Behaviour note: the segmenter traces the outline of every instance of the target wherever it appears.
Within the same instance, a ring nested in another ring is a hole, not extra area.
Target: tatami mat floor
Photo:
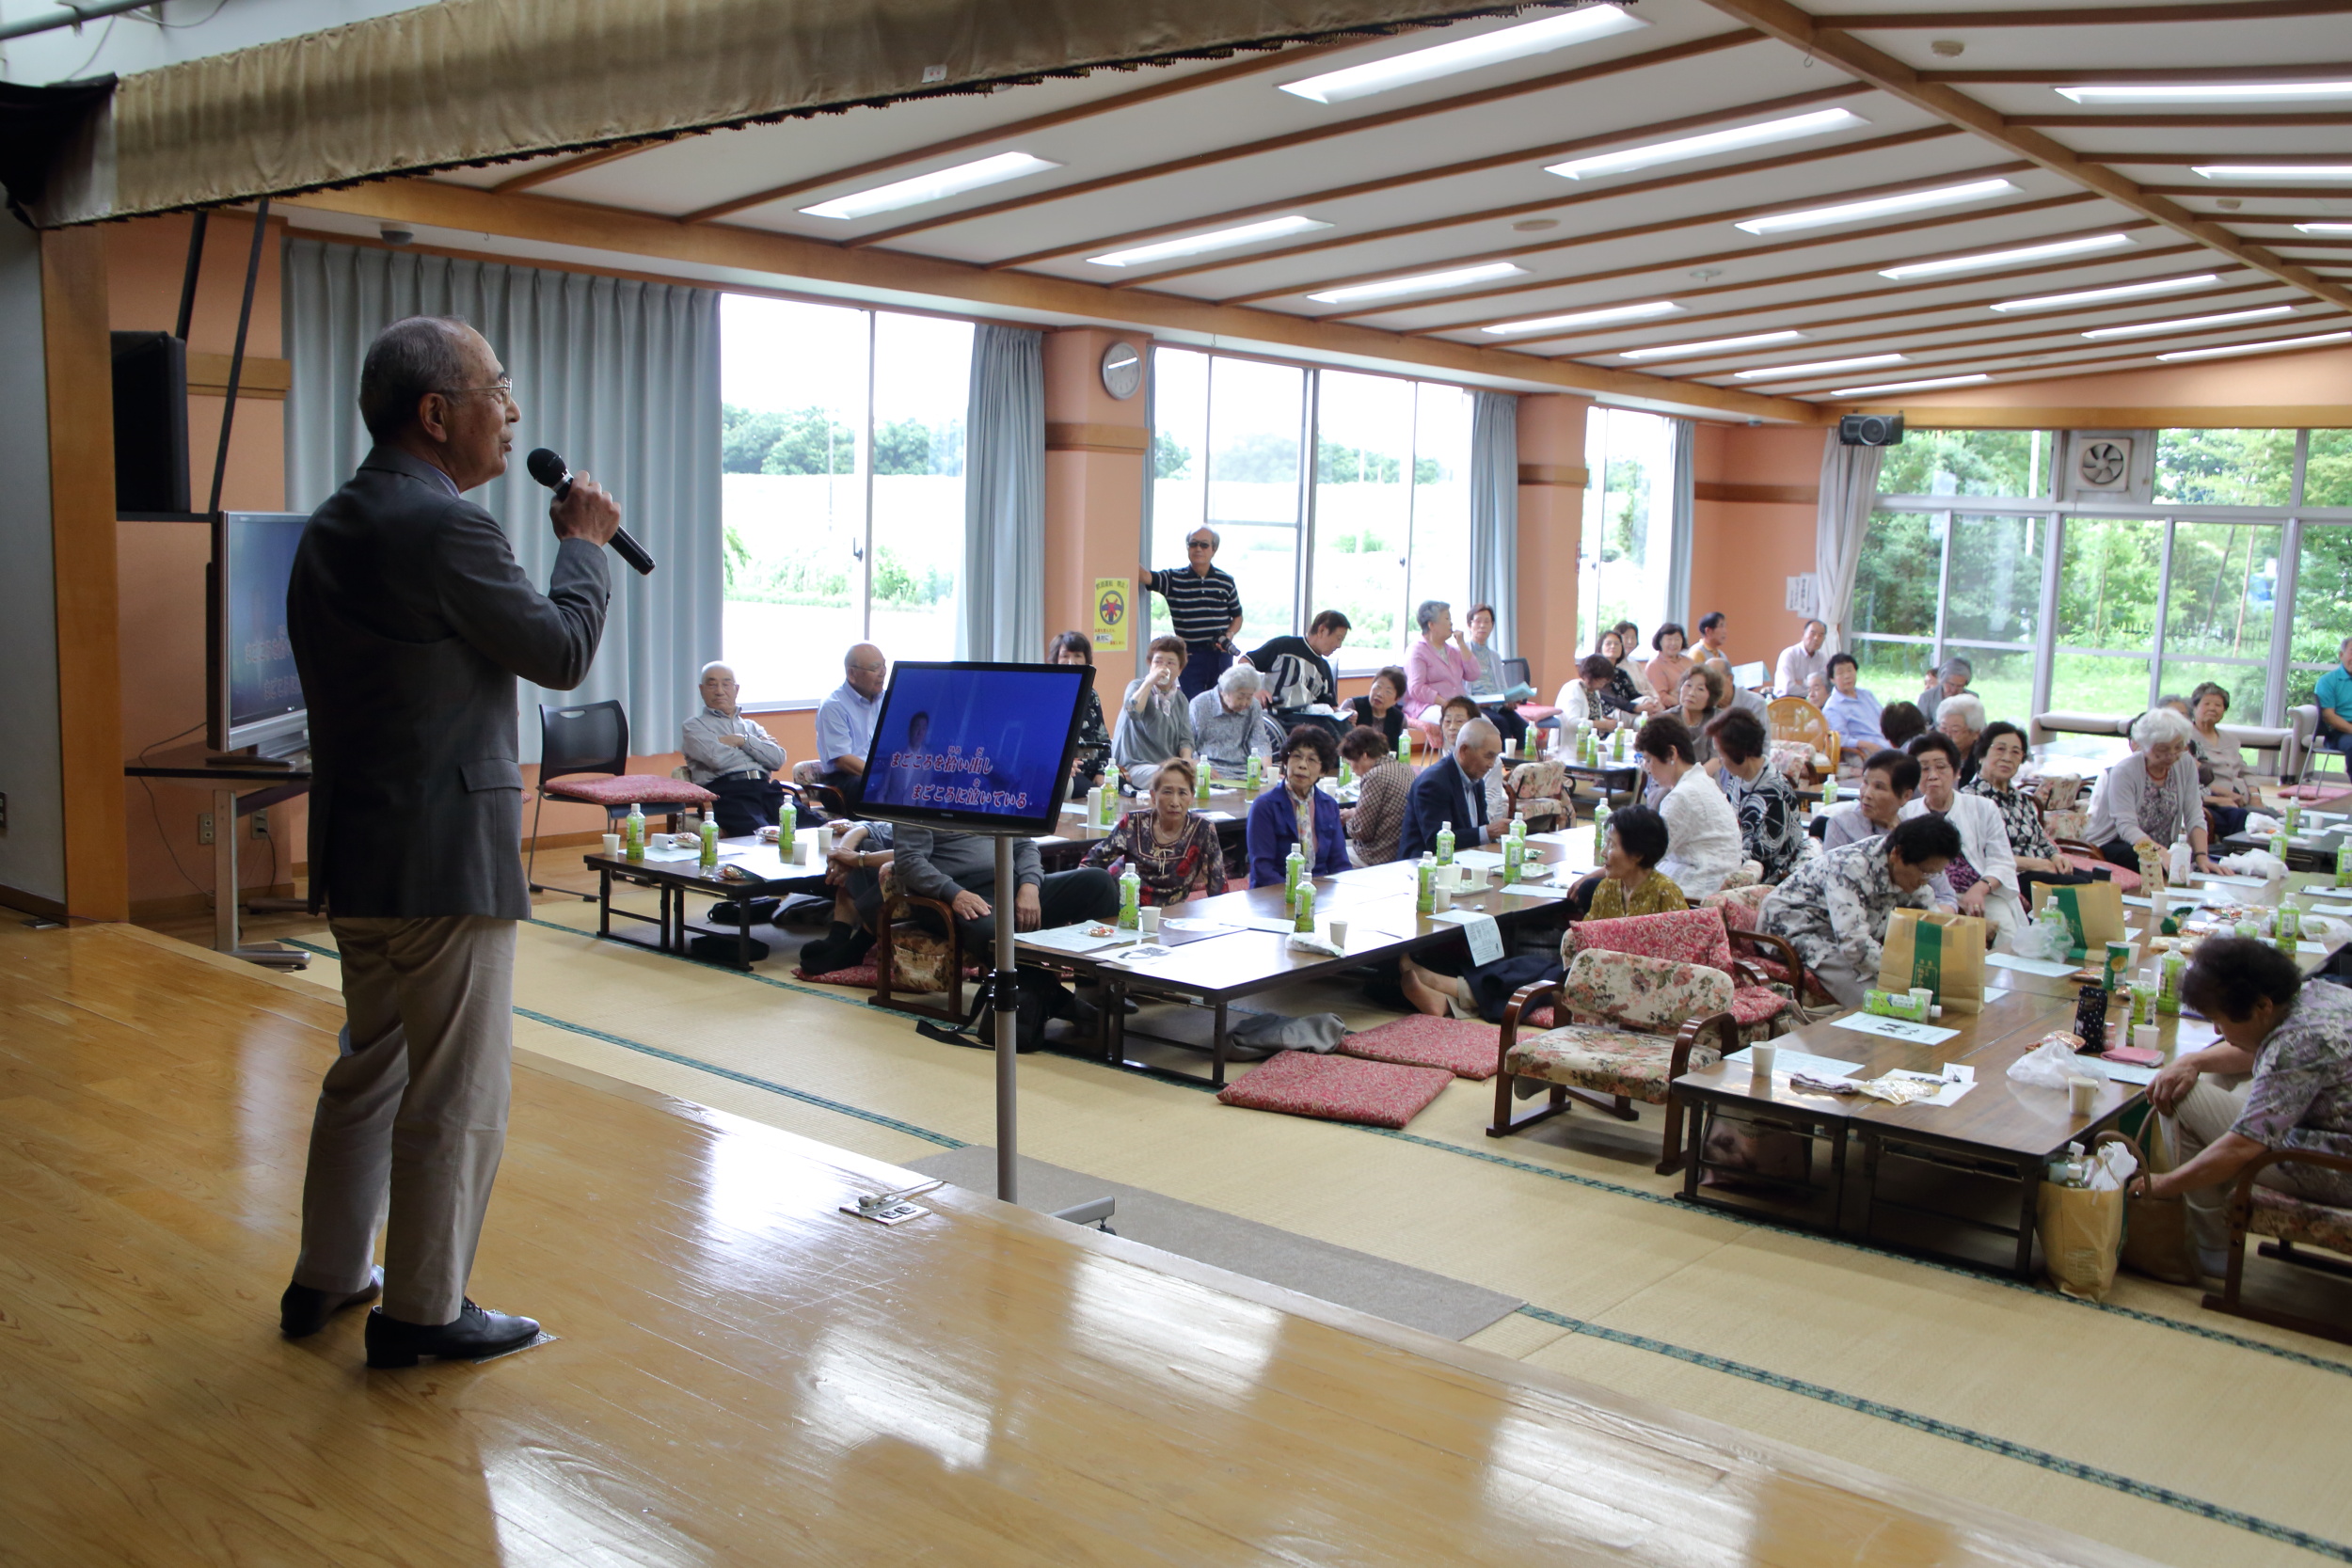
[[[1025,1154],[1518,1295],[1530,1306],[1468,1341],[2077,1530],[2165,1561],[2196,1566],[2352,1560],[2352,1496],[2340,1481],[2352,1441],[2352,1350],[2202,1311],[2194,1293],[2126,1275],[2106,1308],[2069,1302],[2050,1292],[1692,1210],[1669,1199],[1674,1181],[1655,1175],[1656,1114],[1633,1125],[1577,1115],[1501,1143],[1485,1137],[1491,1088],[1457,1081],[1401,1135],[1224,1108],[1204,1091],[1047,1053],[1022,1060],[1022,1136]],[[792,981],[787,945],[748,976],[595,938],[592,906],[544,900],[519,943],[516,1044],[532,1056],[576,1065],[894,1162],[993,1137],[991,1058],[917,1037],[909,1019],[866,1007],[863,994]],[[1266,997],[1278,1011],[1335,1010],[1362,1025],[1386,1016],[1343,990]],[[290,920],[278,930],[321,951],[310,978],[337,987],[331,932]]]

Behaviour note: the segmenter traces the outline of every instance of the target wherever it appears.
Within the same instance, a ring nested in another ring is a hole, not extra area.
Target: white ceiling
[[[1852,386],[1979,372],[2005,381],[2154,365],[2160,353],[2344,330],[2352,313],[2309,290],[2254,269],[1786,44],[1752,34],[1704,0],[1636,0],[1642,29],[1328,107],[1277,89],[1299,77],[1519,24],[1539,12],[1246,63],[1200,62],[700,135],[580,166],[565,157],[436,176],[480,188],[529,181],[532,194],[676,218],[792,184],[791,196],[699,220],[1168,293],[1650,372],[1669,404],[1680,378],[1814,400]],[[1980,71],[2267,68],[2282,80],[2352,76],[2352,0],[2321,16],[2231,17],[2227,2],[2190,8],[2212,19],[2042,27],[1904,0],[1810,0],[1816,13],[1930,13],[1933,28],[1876,27],[1850,35],[1923,72],[1958,72],[1957,90],[2079,152],[2112,155],[2116,172],[2173,199],[2341,285],[2352,277],[2352,234],[2314,243],[2294,222],[2352,222],[2352,180],[2265,182],[2242,196],[2193,173],[2185,155],[2329,156],[2352,165],[2352,103],[2077,107],[2048,84],[1969,81]],[[1545,162],[1835,105],[1868,122],[1811,138],[1573,182],[1544,171]],[[803,214],[817,201],[1009,150],[1063,166],[944,200],[848,223]],[[1733,227],[1735,218],[1994,176],[2016,188],[1963,206],[1760,237]],[[1086,260],[1104,249],[1295,213],[1331,227],[1209,256],[1117,270]],[[1328,306],[1306,298],[1311,290],[1502,260],[1528,275],[1379,305]],[[2129,243],[2100,252],[1908,283],[1878,276],[1897,263],[2118,232]],[[1994,301],[2211,272],[2218,281],[2201,290],[2029,314],[1994,312]],[[1480,329],[1502,322],[1648,301],[1672,301],[1677,313],[1648,322],[1500,339]],[[1628,363],[1627,349],[1787,330],[1802,340],[1703,358]],[[2276,306],[2293,310],[2258,321],[2112,341],[2084,339],[2086,330]],[[1739,371],[1886,353],[1903,361],[1798,379],[1737,380]],[[2185,125],[2102,125],[2117,115],[2184,115]],[[2333,119],[2334,123],[2260,124],[2263,112]]]

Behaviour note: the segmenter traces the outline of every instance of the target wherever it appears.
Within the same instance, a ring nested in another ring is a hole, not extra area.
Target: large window
[[[1914,694],[1931,666],[1954,653],[1969,657],[1991,713],[2021,721],[2038,710],[2124,715],[2210,680],[2227,689],[2234,721],[2281,723],[2285,707],[2304,702],[2352,625],[2344,608],[2352,598],[2352,431],[2202,429],[2157,431],[2154,502],[2058,505],[2050,500],[2050,432],[1915,431],[1887,456],[1848,622],[1858,657],[1883,700]],[[2280,609],[2291,599],[2298,612],[2282,626]]]
[[[1294,367],[1172,348],[1153,350],[1152,515],[1149,560],[1155,565],[1180,565],[1186,536],[1206,523],[1221,537],[1216,564],[1233,576],[1244,606],[1243,648],[1296,629],[1321,609],[1339,609],[1354,627],[1335,663],[1343,672],[1364,673],[1396,660],[1412,634],[1411,607],[1422,598],[1447,599],[1463,612],[1468,590],[1470,395],[1457,388],[1382,376]],[[1166,606],[1153,594],[1150,602],[1154,631],[1166,628]]]
[[[1646,640],[1665,616],[1673,543],[1672,422],[1662,416],[1595,406],[1587,410],[1585,452],[1588,477],[1579,559],[1579,648],[1596,648],[1602,629],[1628,619],[1635,623]],[[1693,641],[1696,630],[1685,628]]]
[[[735,668],[747,704],[813,702],[840,683],[840,655],[856,641],[874,640],[894,658],[947,658],[953,655],[957,587],[963,557],[963,435],[972,329],[966,323],[727,294],[721,303],[723,422],[724,657]]]

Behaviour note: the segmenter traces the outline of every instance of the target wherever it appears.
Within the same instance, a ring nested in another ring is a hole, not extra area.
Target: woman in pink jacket
[[[1430,599],[1420,604],[1414,615],[1423,636],[1407,652],[1406,666],[1408,682],[1405,706],[1408,717],[1433,725],[1438,722],[1443,704],[1450,698],[1468,694],[1480,675],[1480,667],[1463,634],[1453,626],[1449,603]]]

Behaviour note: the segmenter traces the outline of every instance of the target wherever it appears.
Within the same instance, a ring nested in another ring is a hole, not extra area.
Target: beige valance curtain
[[[385,177],[798,116],[1108,67],[1223,55],[1238,48],[1366,34],[1520,9],[1519,5],[1427,0],[445,0],[395,14],[127,77],[40,219],[49,226],[242,200]]]

